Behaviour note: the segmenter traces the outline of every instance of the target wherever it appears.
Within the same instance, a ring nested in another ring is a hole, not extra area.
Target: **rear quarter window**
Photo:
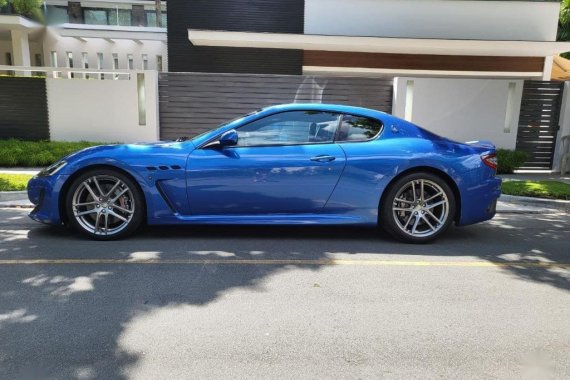
[[[376,119],[353,115],[343,115],[341,124],[336,141],[350,141],[354,142],[359,141],[366,141],[375,138],[380,132],[382,128],[382,122]]]

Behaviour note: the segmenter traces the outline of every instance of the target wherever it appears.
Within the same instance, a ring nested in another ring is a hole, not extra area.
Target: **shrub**
[[[512,174],[514,170],[519,167],[527,160],[528,156],[526,152],[509,150],[505,149],[498,149],[497,152],[498,165],[497,172],[499,174]]]
[[[47,166],[61,158],[69,154],[87,147],[98,145],[102,145],[102,143],[88,142],[83,141],[79,142],[36,141],[24,141],[13,139],[8,140],[0,140],[0,167],[40,167]]]

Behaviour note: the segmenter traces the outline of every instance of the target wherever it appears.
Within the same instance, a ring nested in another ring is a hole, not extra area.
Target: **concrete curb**
[[[552,209],[557,210],[561,212],[570,213],[570,201],[549,199],[528,197],[507,195],[502,194],[498,201],[500,201],[517,205],[535,207]]]
[[[0,202],[9,201],[15,201],[26,200],[28,199],[27,195],[27,191],[0,191]]]

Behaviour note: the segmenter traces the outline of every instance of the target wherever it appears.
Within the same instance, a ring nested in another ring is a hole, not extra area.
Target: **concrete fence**
[[[49,137],[53,140],[73,141],[84,140],[107,142],[132,142],[153,141],[211,127],[228,118],[270,103],[300,100],[345,103],[381,108],[378,102],[370,104],[374,99],[383,99],[381,103],[385,111],[415,123],[433,132],[459,141],[480,140],[491,140],[500,148],[517,149],[517,134],[525,125],[518,125],[522,101],[528,97],[523,90],[531,84],[540,87],[540,82],[526,82],[516,79],[475,79],[394,77],[393,92],[391,78],[358,78],[359,84],[366,87],[368,92],[357,92],[365,98],[355,101],[350,96],[352,89],[346,83],[356,83],[356,79],[337,77],[325,78],[327,85],[321,97],[314,97],[313,88],[307,91],[306,78],[299,76],[281,76],[277,77],[232,74],[229,82],[228,75],[214,74],[169,73],[160,75],[155,71],[121,71],[114,72],[78,69],[8,67],[13,71],[44,71],[49,121]],[[561,136],[570,134],[570,88],[567,83],[561,102],[560,118],[553,112],[554,102],[547,99],[544,106],[538,105],[539,119],[550,117],[554,125],[559,121],[560,129],[557,133],[556,151],[553,155],[553,169],[557,169],[559,155],[558,149]],[[10,122],[5,113],[0,113],[0,126],[6,129]],[[283,88],[279,97],[270,95]],[[341,84],[335,91],[331,90],[337,82]],[[8,66],[0,66],[0,71],[7,70]]]
[[[0,66],[0,72],[29,73],[45,76],[45,78],[16,77],[8,78],[13,85],[13,95],[9,98],[14,101],[27,92],[26,82],[45,82],[45,91],[47,95],[47,114],[49,118],[49,134],[44,134],[54,141],[78,141],[83,140],[103,142],[134,142],[155,141],[159,139],[158,100],[158,72],[151,70],[119,70],[115,71],[63,68]],[[0,133],[3,138],[22,138],[22,125],[16,123],[4,113],[0,113],[0,125],[3,130],[11,129],[13,134]],[[46,104],[46,95],[41,99],[37,98],[31,99]],[[5,100],[4,107],[10,107],[10,100]]]
[[[153,71],[136,72],[125,80],[70,80],[47,78],[47,86],[48,108],[50,124],[50,135],[52,140],[78,141],[82,140],[108,142],[133,142],[154,141],[159,140],[157,72]]]

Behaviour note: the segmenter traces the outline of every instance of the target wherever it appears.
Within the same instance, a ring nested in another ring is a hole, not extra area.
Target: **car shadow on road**
[[[290,261],[271,265],[146,265],[142,264],[0,265],[3,286],[0,290],[0,378],[62,378],[95,379],[127,378],[145,355],[125,345],[124,341],[135,322],[160,310],[182,307],[202,307],[217,300],[232,290],[246,288],[263,293],[268,277],[291,271],[322,271],[326,266],[296,264]],[[467,257],[501,263],[570,263],[567,250],[568,238],[568,220],[566,216],[530,216],[514,221],[505,215],[477,227],[455,228],[434,244],[414,245],[398,243],[374,228],[352,227],[230,227],[201,226],[177,227],[149,227],[133,238],[114,242],[95,242],[82,239],[65,229],[35,225],[31,229],[16,212],[0,223],[0,259],[115,259],[132,260],[149,259],[164,260],[187,259],[215,260],[219,259],[266,260],[318,260],[342,257],[376,258],[404,260],[435,259],[451,261]],[[568,268],[536,267],[511,265],[500,267],[502,271],[521,280],[543,283],[566,291],[570,290]],[[528,225],[529,218],[540,218],[549,228],[538,229]]]

